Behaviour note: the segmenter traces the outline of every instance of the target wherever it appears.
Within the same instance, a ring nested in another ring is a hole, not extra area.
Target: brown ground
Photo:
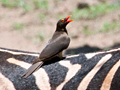
[[[77,2],[78,4],[79,0],[73,1],[75,0],[59,0],[55,2],[55,0],[49,0],[49,8],[46,14],[46,18],[42,20],[43,19],[40,19],[38,15],[45,11],[40,11],[39,9],[35,9],[30,11],[26,13],[23,12],[25,11],[21,8],[9,8],[3,7],[1,3],[0,4],[0,47],[23,50],[25,51],[40,52],[47,42],[54,32],[56,25],[57,20],[58,22],[58,18],[56,17],[58,14],[62,14],[64,16],[68,16],[68,12],[72,12],[73,9],[77,7]],[[106,14],[98,17],[95,19],[88,20],[84,19],[80,20],[75,20],[67,26],[68,32],[71,38],[71,42],[69,48],[67,48],[71,51],[66,53],[71,53],[90,52],[99,50],[110,47],[120,46],[120,31],[119,27],[112,31],[104,33],[100,33],[89,35],[88,36],[83,33],[82,32],[83,28],[85,23],[87,23],[90,30],[96,30],[102,27],[102,26],[106,21],[109,22],[119,21],[120,19],[120,9],[118,9]],[[16,30],[13,26],[15,22],[23,23],[26,25],[20,30]],[[98,1],[92,0],[86,0],[90,5],[94,5],[98,3],[100,2]],[[44,40],[39,40],[38,35],[37,37],[38,33],[39,32],[43,33]],[[109,3],[116,0],[108,0]],[[105,0],[101,0],[99,1],[104,1]]]

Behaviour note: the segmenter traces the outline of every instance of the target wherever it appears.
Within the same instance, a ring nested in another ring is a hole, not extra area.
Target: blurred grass
[[[2,6],[10,8],[13,8],[18,7],[19,3],[19,1],[15,0],[1,0]]]
[[[104,23],[103,28],[98,31],[100,32],[108,32],[113,30],[118,27],[120,27],[120,22],[117,21],[112,23],[106,22]]]
[[[84,34],[88,36],[94,34],[102,33],[106,33],[111,31],[115,31],[117,29],[115,28],[120,28],[120,22],[119,21],[116,21],[112,22],[107,22],[103,23],[103,25],[100,29],[96,30],[90,30],[87,25],[84,25],[84,29],[82,30],[83,34]]]
[[[43,20],[42,21],[46,19],[46,15],[43,13],[39,13],[39,19]]]
[[[48,1],[46,0],[34,0],[33,3],[36,9],[48,9]]]
[[[23,31],[21,30],[25,27],[25,23],[14,22],[12,26],[14,30],[21,31]]]
[[[69,13],[70,14],[71,14],[73,19],[75,20],[84,19],[93,19],[98,17],[107,13],[112,12],[112,11],[117,9],[120,8],[120,4],[119,3],[115,4],[99,3],[99,4],[94,6],[90,6],[87,8],[81,9],[75,8],[73,12]],[[1,2],[4,7],[13,8],[23,8],[25,12],[28,12],[34,9],[40,9],[41,11],[38,15],[38,17],[41,21],[42,19],[42,23],[46,18],[46,13],[42,11],[44,10],[45,12],[49,7],[49,5],[48,0],[35,0],[31,2],[27,2],[24,0],[1,0]],[[101,32],[108,32],[113,30],[120,25],[120,23],[119,22],[115,22],[109,23],[110,22],[105,22],[103,25],[103,27],[96,31],[94,30],[89,30],[89,26],[88,25],[84,25],[83,28],[83,32],[85,35],[89,35],[94,34]],[[24,28],[25,26],[25,24],[21,23],[15,22],[12,27],[14,28],[12,29],[19,30],[20,30]],[[61,18],[66,17],[63,15],[66,15],[66,13],[64,14],[56,14],[56,17],[60,19]],[[39,33],[39,35],[38,35],[40,39],[40,40],[44,40],[44,35]]]
[[[37,34],[39,40],[44,41],[45,40],[45,36],[44,33],[39,31]]]
[[[73,11],[73,12],[68,13],[67,11],[67,13],[72,15],[72,17],[74,20],[85,19],[92,19],[96,18],[101,15],[103,15],[107,13],[111,12],[116,9],[120,8],[120,3],[114,4],[100,3],[97,5],[93,5],[92,7],[92,5],[87,8],[81,9],[75,8]],[[44,10],[40,12],[42,13],[48,10],[49,6],[48,0],[35,0],[31,2],[28,2],[24,0],[1,0],[2,6],[10,8],[14,8],[18,7],[19,8],[23,8],[25,12],[26,12],[30,11],[34,9],[37,9]],[[62,13],[62,15],[58,14],[59,15],[55,15],[59,18],[60,18],[64,16]]]
[[[76,8],[75,9],[71,14],[72,14],[73,19],[78,20],[82,18],[85,19],[92,19],[97,18],[97,16],[103,15],[107,13],[111,12],[116,9],[120,8],[120,4],[119,3],[117,4],[112,4],[100,3],[97,5],[93,6],[89,6],[89,8],[80,9]]]
[[[38,31],[36,34],[36,36],[33,40],[34,43],[40,43],[42,40],[42,43],[45,39],[45,33],[41,31]]]
[[[26,2],[22,0],[19,2],[19,6],[23,8],[24,10],[24,12],[28,12],[33,9],[33,5],[30,3],[26,3]]]
[[[92,32],[90,32],[89,28],[87,23],[85,23],[83,27],[83,32],[86,36],[87,34],[87,36],[92,34]]]
[[[35,8],[36,9],[44,9],[44,10],[48,9],[48,4],[49,6],[48,1],[49,0],[34,0],[33,2],[29,2],[29,4],[27,1],[23,0],[1,0],[2,7],[3,6],[9,8],[14,8],[18,7],[21,8],[22,7],[25,11],[26,12],[27,12]]]

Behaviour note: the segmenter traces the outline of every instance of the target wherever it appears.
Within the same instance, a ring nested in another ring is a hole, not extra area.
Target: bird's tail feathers
[[[22,76],[22,77],[26,78],[32,74],[32,73],[36,71],[42,66],[43,62],[44,61],[39,61],[41,62],[38,62],[34,64],[30,67],[28,69]]]

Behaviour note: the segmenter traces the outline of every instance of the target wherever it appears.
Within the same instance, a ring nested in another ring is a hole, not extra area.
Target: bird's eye
[[[64,22],[64,19],[61,19],[62,22]]]

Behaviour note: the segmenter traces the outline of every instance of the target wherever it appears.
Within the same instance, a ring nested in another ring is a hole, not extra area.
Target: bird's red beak
[[[70,14],[66,19],[67,24],[68,23],[74,21],[72,20],[68,20],[71,16]]]

